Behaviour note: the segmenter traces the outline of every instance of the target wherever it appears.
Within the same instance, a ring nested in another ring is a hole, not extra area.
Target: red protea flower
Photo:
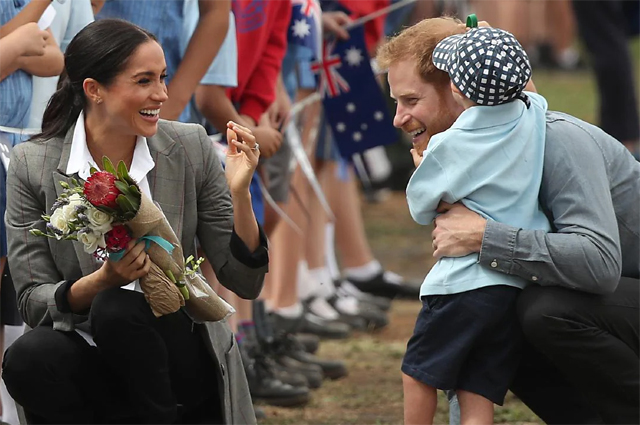
[[[87,200],[96,207],[102,206],[117,209],[118,205],[116,199],[120,192],[115,185],[116,177],[111,173],[104,171],[97,171],[90,176],[85,183],[83,192]]]
[[[110,252],[118,252],[126,248],[128,243],[132,240],[131,234],[127,226],[123,225],[115,225],[109,232],[105,234],[106,249]]]

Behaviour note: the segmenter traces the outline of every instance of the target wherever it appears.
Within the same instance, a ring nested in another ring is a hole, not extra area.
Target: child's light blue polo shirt
[[[465,206],[486,218],[521,228],[550,230],[549,222],[539,206],[538,197],[541,182],[546,128],[545,116],[548,104],[542,96],[527,92],[532,104],[528,110],[525,103],[519,100],[496,106],[474,106],[464,111],[450,129],[432,137],[423,155],[423,159],[411,178],[407,188],[407,200],[411,214],[416,222],[426,225],[431,223],[437,215],[436,210],[441,200],[450,203],[461,201]],[[494,271],[478,265],[478,253],[463,257],[440,259],[427,275],[421,287],[421,296],[458,293],[487,286],[505,285],[523,288],[527,283],[522,279]]]

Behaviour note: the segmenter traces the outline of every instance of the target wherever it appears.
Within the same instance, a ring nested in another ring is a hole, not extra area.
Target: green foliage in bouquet
[[[135,181],[130,176],[124,162],[120,161],[116,168],[107,156],[103,156],[103,171],[99,171],[95,167],[91,167],[90,171],[91,175],[85,184],[84,193],[88,201],[90,202],[100,210],[114,217],[116,221],[122,222],[126,222],[134,218],[139,209],[141,200],[141,193]]]
[[[196,273],[199,268],[201,263],[205,261],[201,256],[196,262],[191,254],[185,261],[185,268],[184,275],[192,275]],[[187,288],[185,283],[180,279],[176,279],[172,272],[169,270],[165,270],[165,273],[178,288],[183,296],[185,300],[189,300],[190,296]]]

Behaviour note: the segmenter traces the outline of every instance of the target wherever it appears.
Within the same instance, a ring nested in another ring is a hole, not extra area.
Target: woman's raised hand
[[[248,193],[251,180],[257,166],[260,155],[259,146],[251,130],[232,121],[227,123],[227,139],[229,147],[227,153],[225,168],[225,174],[232,194],[239,194]]]

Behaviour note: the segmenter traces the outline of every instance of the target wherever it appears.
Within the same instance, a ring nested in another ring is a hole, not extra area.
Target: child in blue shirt
[[[531,77],[531,69],[525,52],[515,38],[506,31],[484,27],[446,38],[436,45],[432,59],[435,66],[449,74],[453,97],[465,110],[449,129],[432,137],[407,187],[407,198],[411,215],[417,223],[428,225],[435,219],[439,202],[460,202],[486,218],[522,228],[550,230],[549,222],[538,204],[544,153],[546,100],[541,96],[524,90]],[[420,294],[423,304],[402,365],[403,373],[425,385],[421,387],[432,401],[427,408],[436,408],[436,389],[455,390],[459,399],[463,421],[470,420],[476,423],[493,423],[493,402],[501,406],[517,367],[522,338],[515,310],[516,298],[526,283],[523,279],[479,267],[477,253],[459,258],[442,258],[434,265],[422,284]]]

